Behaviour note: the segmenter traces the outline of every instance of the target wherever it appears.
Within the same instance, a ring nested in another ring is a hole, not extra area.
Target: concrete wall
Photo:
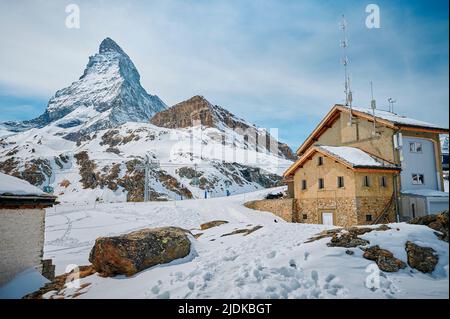
[[[41,271],[41,262],[43,254],[44,239],[45,209],[0,209],[0,285],[12,279],[17,274],[28,268],[33,267]]]
[[[444,184],[442,166],[442,159],[441,161],[442,155],[441,145],[440,143],[439,134],[425,132],[421,132],[403,131],[402,133],[403,137],[419,138],[426,139],[433,142],[434,148],[436,172],[438,176],[438,189],[444,192]],[[403,144],[404,152],[409,150],[409,145]]]
[[[259,200],[247,202],[244,205],[248,208],[257,210],[270,212],[283,219],[289,222],[297,222],[297,219],[295,209],[295,199],[289,198],[285,198],[283,199],[279,199]]]

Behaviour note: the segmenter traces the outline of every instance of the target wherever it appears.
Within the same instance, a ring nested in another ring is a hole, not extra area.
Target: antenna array
[[[350,120],[349,125],[353,124],[352,123],[352,101],[353,101],[351,88],[351,84],[350,77],[348,73],[348,69],[349,61],[347,55],[348,42],[347,33],[347,23],[344,15],[342,15],[342,20],[340,24],[341,29],[343,34],[343,38],[341,41],[340,45],[342,49],[343,54],[341,62],[344,66],[345,84],[344,83],[345,89],[345,105],[350,107]]]

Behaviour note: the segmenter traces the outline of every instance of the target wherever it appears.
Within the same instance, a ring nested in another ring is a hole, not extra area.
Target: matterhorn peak
[[[126,55],[124,51],[122,49],[115,41],[108,37],[101,42],[99,49],[99,52],[100,54],[108,52],[116,52],[121,54]]]
[[[82,76],[68,87],[58,90],[48,103],[45,113],[35,119],[18,123],[6,123],[7,127],[17,131],[28,129],[34,127],[43,127],[52,123],[58,127],[63,128],[65,133],[64,137],[71,140],[75,140],[88,133],[101,129],[112,128],[127,122],[142,122],[147,123],[154,114],[166,108],[165,104],[155,95],[149,95],[140,83],[140,75],[130,58],[115,41],[108,37],[101,42],[98,53],[90,57]]]

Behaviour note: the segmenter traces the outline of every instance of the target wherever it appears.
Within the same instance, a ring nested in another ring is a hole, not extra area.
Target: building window
[[[366,222],[371,222],[372,220],[372,215],[366,215]]]
[[[369,176],[364,176],[363,181],[363,186],[368,187],[370,187],[370,181]]]
[[[324,187],[324,180],[323,178],[319,178],[318,183],[318,187],[319,189],[323,189]]]
[[[422,143],[418,142],[411,142],[409,143],[410,147],[410,152],[415,153],[421,153],[422,151]]]
[[[305,219],[307,219],[307,214],[303,214],[302,218]]]
[[[424,175],[422,174],[412,174],[412,184],[415,185],[423,185],[424,183]]]
[[[318,166],[322,166],[323,164],[323,157],[319,156],[318,159]]]
[[[307,188],[307,181],[306,180],[302,180],[301,187],[302,190],[306,190]]]
[[[385,176],[382,176],[380,180],[380,186],[383,187],[387,187],[387,183],[386,178]]]
[[[337,180],[338,188],[343,188],[344,186],[344,177],[342,176],[338,176]]]

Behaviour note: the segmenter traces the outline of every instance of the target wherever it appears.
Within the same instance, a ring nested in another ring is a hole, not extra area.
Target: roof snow
[[[0,172],[0,195],[28,195],[43,196],[48,195],[42,191],[38,188],[32,185],[26,181]]]
[[[402,191],[402,194],[409,195],[421,196],[426,197],[449,197],[449,193],[435,190],[429,189],[415,189],[413,190],[406,190]]]
[[[375,110],[375,116],[382,119],[392,122],[396,124],[405,125],[424,127],[435,128],[441,128],[440,126],[430,123],[414,119],[386,111],[382,110]],[[353,110],[368,114],[373,115],[372,109],[365,108],[353,107]]]
[[[338,147],[330,146],[317,145],[316,147],[335,157],[339,158],[352,165],[353,166],[376,167],[395,167],[394,165],[385,163],[381,160],[357,148],[353,147],[348,147],[342,146]]]

